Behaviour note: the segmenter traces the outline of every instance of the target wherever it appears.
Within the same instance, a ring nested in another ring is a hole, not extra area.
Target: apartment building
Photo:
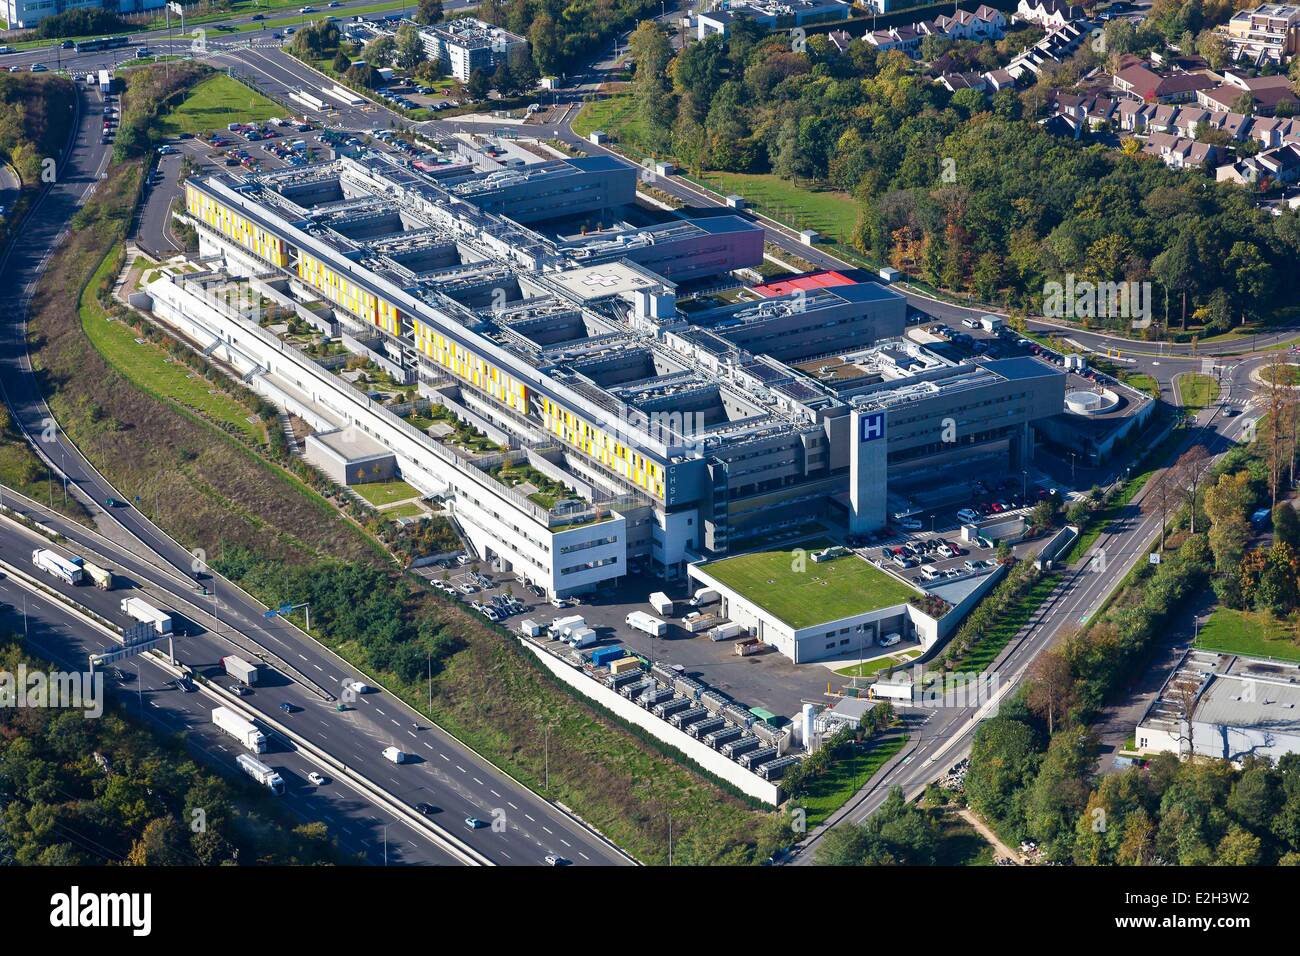
[[[1269,4],[1260,5],[1250,10],[1241,10],[1235,13],[1226,26],[1219,28],[1220,34],[1226,42],[1232,59],[1258,65],[1268,62],[1285,65],[1300,49],[1300,6],[1289,4]]]
[[[511,51],[528,45],[525,38],[471,17],[463,17],[420,29],[420,35],[428,56],[437,61],[448,74],[465,83],[476,70],[489,74],[495,70],[497,64],[508,61]]]

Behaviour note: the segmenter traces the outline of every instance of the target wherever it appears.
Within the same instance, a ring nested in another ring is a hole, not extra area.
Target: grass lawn
[[[393,519],[402,518],[413,518],[422,516],[429,513],[417,502],[407,502],[391,507],[385,508],[382,513],[384,517]]]
[[[703,568],[707,573],[797,629],[837,620],[870,610],[904,603],[917,591],[852,554],[822,563],[815,563],[807,556],[801,564],[806,570],[794,570],[791,550],[770,550],[741,555],[706,564]],[[807,542],[802,548],[808,553],[830,542]]]
[[[111,268],[117,258],[111,253],[98,268],[80,302],[80,314],[83,328],[94,346],[106,360],[136,385],[156,397],[177,403],[220,423],[227,423],[259,443],[265,437],[262,422],[248,420],[254,415],[251,408],[222,390],[184,363],[173,359],[165,349],[146,340],[137,343],[137,332],[126,324],[110,319],[100,306],[92,291],[105,271]]]
[[[1199,631],[1196,646],[1204,649],[1253,656],[1269,657],[1300,662],[1300,647],[1284,624],[1265,614],[1220,607],[1215,610]]]
[[[1203,409],[1217,402],[1220,392],[1220,387],[1218,382],[1214,377],[1200,373],[1187,373],[1178,378],[1178,388],[1179,396],[1184,407],[1189,409],[1198,410]]]
[[[1038,580],[1030,591],[1000,619],[996,628],[985,633],[980,641],[969,649],[954,665],[954,670],[969,673],[981,673],[986,669],[1026,622],[1033,613],[1050,595],[1060,578],[1059,574],[1048,574]]]
[[[833,761],[825,774],[812,783],[808,791],[791,803],[804,809],[807,814],[807,823],[810,828],[818,825],[843,804],[859,789],[866,784],[879,769],[905,746],[908,738],[904,735],[884,739],[856,749],[850,758]]]
[[[159,122],[159,128],[165,135],[174,136],[182,132],[196,134],[211,130],[224,130],[229,123],[261,122],[285,114],[284,108],[239,82],[225,75],[217,75],[197,85],[189,96]]]
[[[848,677],[867,677],[887,668],[905,665],[920,655],[913,652],[901,657],[891,655],[834,670],[836,674]]]
[[[1158,398],[1160,393],[1159,383],[1151,376],[1144,373],[1131,373],[1129,374],[1121,374],[1121,379],[1129,386]]]
[[[936,852],[935,864],[941,866],[993,866],[995,857],[994,849],[980,833],[957,813],[935,810],[936,822],[939,826],[940,836]]]
[[[849,195],[831,190],[819,191],[781,179],[773,174],[750,174],[710,172],[702,177],[704,184],[724,195],[739,194],[762,213],[801,229],[815,229],[824,237],[843,244],[849,241],[857,220],[857,207]]]
[[[421,493],[410,485],[400,480],[364,483],[350,486],[354,491],[372,505],[378,507],[418,497]]]
[[[1276,371],[1271,364],[1260,369],[1260,377],[1267,382],[1292,386],[1300,385],[1300,365],[1284,363]]]
[[[615,138],[621,150],[635,161],[642,161],[649,155],[647,135],[644,118],[637,109],[630,93],[618,93],[611,96],[584,104],[574,119],[572,126],[574,131],[585,138],[593,131],[600,130]]]

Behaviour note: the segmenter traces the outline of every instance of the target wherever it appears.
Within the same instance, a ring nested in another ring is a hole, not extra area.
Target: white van
[[[396,764],[401,764],[405,762],[407,755],[397,747],[391,746],[384,749],[383,754],[384,758]]]
[[[901,635],[898,633],[891,633],[881,637],[879,644],[883,647],[890,647],[896,645],[901,642]]]
[[[939,577],[940,573],[937,568],[932,565],[927,564],[921,566],[920,573],[924,580],[929,581],[933,580]]]

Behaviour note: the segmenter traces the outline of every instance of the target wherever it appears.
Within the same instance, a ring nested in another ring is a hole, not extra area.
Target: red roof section
[[[856,284],[855,280],[834,271],[822,271],[753,287],[753,291],[764,297],[773,297],[787,295],[800,290],[809,291],[814,289]]]

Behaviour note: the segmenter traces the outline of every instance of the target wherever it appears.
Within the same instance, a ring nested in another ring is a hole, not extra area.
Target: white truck
[[[668,626],[664,621],[643,612],[635,611],[626,616],[625,621],[627,626],[657,638],[662,638],[667,634]]]
[[[401,764],[405,762],[407,758],[407,754],[395,746],[390,746],[384,749],[383,754],[384,758],[396,764]]]
[[[549,630],[553,638],[559,640],[566,640],[574,629],[585,627],[585,619],[579,615],[573,615],[567,617],[557,618],[549,625]]]
[[[159,634],[168,634],[172,632],[172,619],[170,615],[137,597],[123,598],[120,605],[121,612],[143,623],[151,624]]]
[[[576,649],[582,649],[593,645],[597,643],[599,638],[595,630],[585,626],[579,626],[569,631],[566,639],[571,646]]]
[[[245,719],[229,708],[219,706],[212,710],[212,721],[218,728],[236,739],[247,749],[255,753],[264,753],[267,749],[268,743],[266,737],[255,724]]]
[[[222,658],[222,664],[226,674],[246,685],[251,686],[257,683],[259,671],[257,665],[246,661],[236,656],[231,655]]]
[[[236,759],[239,767],[249,776],[269,789],[276,795],[282,795],[285,790],[284,782],[279,773],[247,754],[239,754]]]
[[[80,584],[84,579],[84,570],[79,564],[67,559],[48,549],[37,549],[32,552],[32,563],[45,572],[69,584],[74,585]]]
[[[657,614],[668,616],[672,615],[674,608],[674,601],[662,592],[656,592],[649,595],[648,602]]]
[[[734,622],[726,622],[710,630],[707,635],[711,641],[718,642],[737,637],[746,632],[744,626]]]
[[[720,595],[714,588],[704,587],[696,590],[690,602],[693,607],[703,607],[716,602],[720,601]]]
[[[535,621],[530,619],[524,619],[519,626],[520,633],[527,637],[536,637],[540,635],[543,630],[542,626]]]
[[[82,569],[97,589],[106,591],[114,589],[114,577],[111,571],[100,567],[89,562],[83,562]]]

